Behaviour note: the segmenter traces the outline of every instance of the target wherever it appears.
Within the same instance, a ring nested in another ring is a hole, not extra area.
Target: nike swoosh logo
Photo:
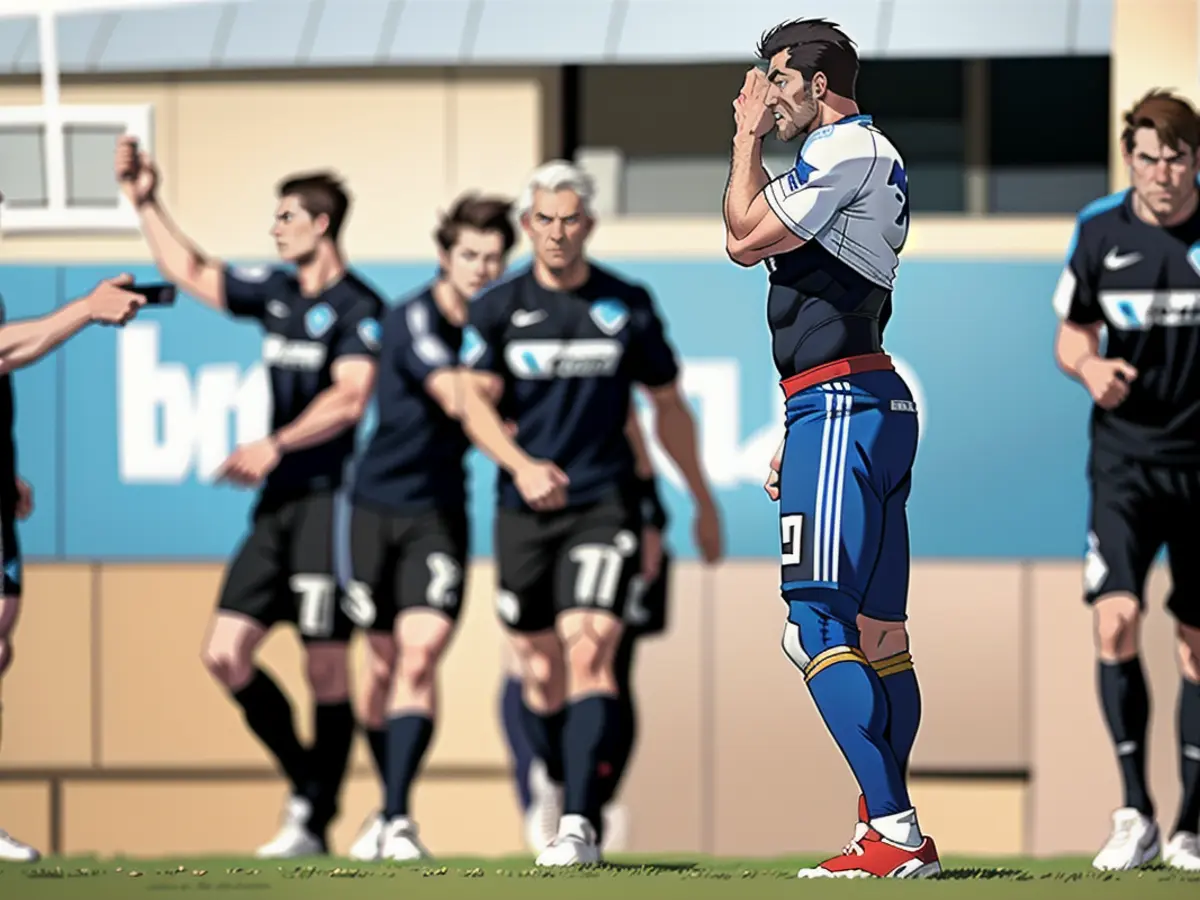
[[[1122,269],[1134,264],[1142,259],[1142,254],[1135,252],[1128,253],[1123,255],[1119,254],[1117,248],[1111,248],[1104,258],[1103,263],[1106,269],[1113,271]]]
[[[511,324],[515,327],[520,328],[529,327],[542,321],[547,317],[547,313],[542,310],[533,310],[529,311],[519,310],[514,312],[511,318]]]

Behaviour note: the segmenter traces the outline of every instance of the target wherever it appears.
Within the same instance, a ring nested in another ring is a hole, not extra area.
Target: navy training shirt
[[[1126,360],[1139,371],[1124,402],[1109,411],[1094,405],[1091,421],[1092,440],[1104,449],[1125,457],[1165,465],[1200,465],[1200,209],[1183,223],[1168,228],[1152,225],[1138,218],[1132,208],[1132,191],[1126,190],[1094,202],[1080,213],[1074,239],[1052,301],[1059,318],[1081,326],[1102,324],[1106,331],[1105,358]]]
[[[430,287],[390,309],[383,318],[380,363],[376,383],[378,426],[357,465],[353,502],[397,515],[433,509],[464,509],[466,502],[465,456],[470,444],[459,422],[449,417],[425,387],[426,380],[436,371],[457,366],[463,330],[445,318],[435,301]]]
[[[506,281],[489,288],[469,305],[469,327],[464,334],[461,357],[465,366],[499,375],[505,383],[499,412],[517,425],[516,441],[528,455],[557,464],[570,478],[567,505],[578,506],[599,501],[614,489],[626,489],[635,479],[633,454],[625,434],[632,384],[637,382],[651,389],[668,385],[678,377],[678,362],[647,290],[593,264],[587,281],[575,290],[557,291],[538,284],[530,266]],[[510,508],[526,508],[510,476],[502,470],[497,482],[500,505]]]
[[[333,382],[332,367],[338,359],[358,356],[376,359],[380,345],[380,316],[385,304],[377,293],[350,271],[313,297],[304,296],[293,273],[279,268],[243,269],[227,266],[224,276],[225,305],[232,316],[258,320],[264,328],[263,361],[269,373],[272,403],[272,432],[292,423]],[[285,454],[262,488],[265,494],[297,494],[340,487],[344,476],[344,469],[355,448],[355,428],[351,427],[324,443]]]

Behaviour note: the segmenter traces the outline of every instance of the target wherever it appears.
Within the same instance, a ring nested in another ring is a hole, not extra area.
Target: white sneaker
[[[547,867],[560,867],[600,863],[601,853],[597,843],[595,829],[582,815],[567,815],[562,817],[559,829],[553,841],[536,859],[536,865]]]
[[[377,861],[381,859],[381,846],[384,830],[385,820],[381,813],[373,813],[364,823],[359,834],[349,852],[350,859],[361,861]]]
[[[291,797],[285,807],[283,823],[279,832],[270,842],[260,847],[255,854],[257,858],[270,859],[281,859],[324,855],[327,851],[321,840],[307,829],[307,824],[311,811],[311,805],[305,798]]]
[[[1200,872],[1200,841],[1196,833],[1184,832],[1177,832],[1168,842],[1163,851],[1163,862],[1175,869],[1191,872]]]
[[[551,780],[544,764],[541,760],[534,760],[530,767],[528,778],[531,797],[531,804],[525,816],[525,833],[527,845],[534,854],[541,853],[553,843],[558,833],[563,804],[563,787]]]
[[[418,839],[418,827],[410,817],[399,817],[387,823],[384,829],[381,847],[381,859],[397,861],[412,861],[431,858],[431,855]]]
[[[1160,845],[1159,829],[1155,822],[1134,809],[1122,808],[1112,814],[1113,826],[1109,839],[1093,860],[1093,868],[1104,871],[1117,871],[1134,869],[1150,863],[1158,856]]]
[[[21,842],[4,831],[0,829],[0,861],[11,862],[33,862],[39,860],[41,856],[38,850]]]
[[[606,853],[619,853],[628,851],[630,836],[630,816],[628,808],[621,804],[613,803],[603,809],[604,828],[604,836],[601,849]]]

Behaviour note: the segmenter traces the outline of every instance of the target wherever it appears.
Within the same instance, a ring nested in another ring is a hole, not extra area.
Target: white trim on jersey
[[[853,117],[818,130],[806,139],[794,168],[769,182],[763,192],[767,204],[785,226],[804,241],[816,240],[826,251],[873,282],[892,290],[901,250],[907,238],[909,222],[904,210],[907,203],[906,189],[892,179],[894,173],[904,174],[904,162],[893,144],[865,117]]]
[[[419,359],[431,368],[438,368],[452,366],[454,357],[449,348],[431,329],[428,309],[419,302],[411,301],[406,306],[406,321],[411,335],[413,348]]]
[[[1066,320],[1069,315],[1075,298],[1078,281],[1069,264],[1063,270],[1058,280],[1052,299],[1052,307],[1059,319]]]
[[[840,572],[840,540],[845,478],[853,397],[849,383],[835,382],[819,386],[825,394],[825,415],[817,479],[817,493],[814,512],[815,525],[814,544],[813,581],[837,583]]]

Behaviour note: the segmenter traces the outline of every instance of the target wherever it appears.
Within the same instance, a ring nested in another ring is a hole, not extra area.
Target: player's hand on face
[[[126,134],[118,140],[115,159],[115,175],[123,191],[132,204],[136,206],[153,199],[158,185],[159,175],[153,160],[146,152],[140,150],[136,138]]]
[[[237,447],[216,472],[215,478],[218,482],[225,481],[245,487],[252,487],[261,483],[279,463],[280,455],[277,444],[268,437]]]
[[[130,274],[122,274],[114,278],[100,282],[86,297],[87,307],[93,321],[113,325],[123,325],[132,319],[147,300],[141,294],[124,289],[135,281]]]
[[[548,511],[562,508],[566,503],[566,490],[569,480],[565,473],[550,461],[535,461],[514,473],[514,482],[523,500],[535,511]]]
[[[1085,363],[1080,369],[1080,377],[1096,404],[1104,409],[1112,409],[1120,405],[1128,396],[1131,384],[1137,377],[1138,371],[1125,360],[1094,358]]]
[[[704,504],[697,509],[694,525],[694,539],[704,561],[711,564],[720,560],[723,555],[723,541],[720,517],[714,504]]]
[[[641,575],[647,585],[657,580],[661,570],[663,547],[662,533],[657,529],[650,527],[645,527],[642,532],[641,549]]]
[[[747,73],[741,91],[733,103],[735,125],[740,133],[752,134],[757,137],[765,136],[774,126],[774,112],[765,104],[770,86],[765,74],[759,68],[751,68]]]
[[[23,479],[18,477],[16,481],[17,499],[15,510],[15,514],[18,520],[27,520],[32,513],[34,508],[33,491],[31,485]]]

